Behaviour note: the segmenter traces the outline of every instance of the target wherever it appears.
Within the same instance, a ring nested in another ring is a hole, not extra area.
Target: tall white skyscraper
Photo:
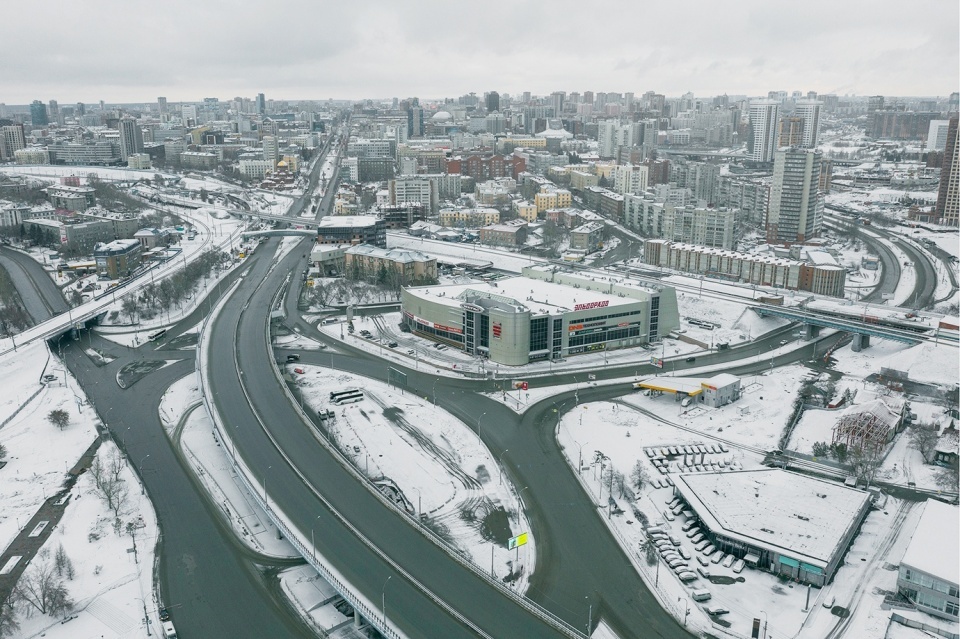
[[[798,100],[796,103],[796,115],[803,119],[802,140],[802,146],[806,148],[814,148],[818,145],[820,128],[821,115],[823,103],[815,100]]]
[[[274,167],[275,167],[280,158],[278,141],[276,137],[267,135],[262,137],[262,142],[263,156],[264,160],[270,161]]]
[[[748,140],[748,150],[750,158],[757,162],[771,162],[778,145],[777,135],[778,133],[779,103],[773,100],[756,100],[750,102],[748,115],[750,124],[750,134]]]
[[[819,235],[822,226],[824,201],[823,196],[819,191],[819,180],[822,162],[822,154],[816,150],[793,147],[780,149],[775,154],[773,179],[766,225],[767,242],[772,243],[803,243]]]

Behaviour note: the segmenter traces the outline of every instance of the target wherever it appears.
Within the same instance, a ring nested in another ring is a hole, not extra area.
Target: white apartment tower
[[[612,168],[613,190],[621,195],[634,194],[640,195],[646,190],[648,181],[648,168],[645,166],[637,166],[630,164],[625,165],[619,165]]]
[[[824,198],[818,189],[823,154],[815,150],[796,147],[778,149],[775,154],[773,179],[766,225],[767,243],[788,244],[803,243],[819,235],[823,221]]]
[[[267,135],[262,138],[263,159],[270,162],[275,167],[280,158],[278,139],[274,136]]]
[[[771,162],[778,145],[778,133],[779,103],[773,100],[756,100],[750,102],[748,115],[750,124],[750,135],[748,139],[748,150],[751,160],[758,162]]]
[[[802,119],[803,123],[802,134],[802,146],[805,148],[814,148],[818,145],[821,119],[821,115],[823,103],[815,100],[797,100],[795,114]]]

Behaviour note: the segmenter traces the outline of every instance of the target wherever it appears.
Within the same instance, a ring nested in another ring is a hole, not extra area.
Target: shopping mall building
[[[669,332],[680,328],[675,291],[669,287],[646,284],[618,277],[561,271],[551,265],[523,268],[523,275],[487,282],[405,288],[402,293],[403,321],[414,333],[504,365],[523,365],[533,361],[560,358],[581,353],[631,347],[658,341]]]

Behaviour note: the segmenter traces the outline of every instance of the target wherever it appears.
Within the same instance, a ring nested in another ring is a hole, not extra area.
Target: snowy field
[[[43,548],[52,558],[61,544],[73,564],[76,576],[65,584],[76,606],[71,615],[79,615],[67,625],[46,615],[19,616],[20,629],[16,637],[139,637],[143,632],[144,602],[155,628],[159,627],[152,596],[153,549],[157,535],[156,518],[147,498],[141,495],[138,481],[128,464],[123,464],[119,474],[127,496],[120,510],[121,528],[118,534],[113,524],[115,517],[95,488],[90,471],[81,475],[70,492],[70,500],[62,518]],[[0,472],[0,543],[5,550],[44,502],[62,488],[68,470],[74,467],[97,436],[95,425],[99,420],[73,379],[56,359],[49,359],[45,342],[37,342],[0,358],[0,379],[5,387],[0,399],[0,441],[7,449],[7,463]],[[62,431],[46,419],[50,411],[60,409],[68,413],[70,422]],[[111,442],[102,444],[98,453],[103,461],[119,452]],[[127,552],[134,544],[126,528],[132,522],[138,553]],[[57,379],[41,384],[43,374],[55,375]],[[31,565],[45,560],[37,556]]]
[[[708,563],[707,570],[726,583],[713,583],[701,577],[686,586],[679,582],[667,566],[649,566],[638,549],[644,539],[640,522],[644,517],[649,523],[664,526],[682,541],[681,547],[693,556],[699,555],[679,527],[686,520],[667,511],[667,503],[673,499],[672,488],[645,486],[631,502],[614,484],[612,492],[618,510],[605,519],[649,586],[667,610],[682,620],[684,601],[689,608],[688,627],[722,636],[749,636],[753,617],[765,618],[768,637],[799,637],[803,639],[821,639],[841,620],[820,605],[833,596],[836,604],[854,610],[847,637],[881,637],[890,613],[879,609],[882,597],[876,588],[895,589],[896,573],[885,566],[898,563],[916,521],[906,520],[912,505],[887,498],[886,507],[870,513],[834,581],[823,589],[812,588],[809,609],[805,609],[807,588],[779,580],[775,575],[747,567],[740,575],[718,563]],[[562,417],[557,436],[575,473],[579,462],[581,481],[602,512],[609,507],[610,485],[600,479],[609,465],[628,478],[638,461],[651,478],[663,478],[650,462],[645,449],[673,445],[712,444],[715,440],[692,429],[674,427],[623,406],[605,402],[582,405]],[[724,461],[725,468],[759,469],[761,456],[729,444],[729,453],[706,455],[707,461]],[[719,605],[731,611],[722,618],[731,625],[728,631],[716,627],[701,606],[707,605]],[[708,588],[713,598],[699,606],[690,599],[692,589]],[[693,568],[701,563],[689,561]]]
[[[402,505],[415,520],[418,512],[424,525],[445,537],[470,560],[484,570],[489,569],[491,538],[496,539],[494,569],[497,578],[507,581],[519,593],[525,592],[536,555],[533,539],[517,553],[506,549],[505,539],[530,530],[514,489],[503,477],[497,461],[472,431],[458,420],[414,395],[368,379],[323,368],[297,365],[286,367],[303,393],[310,410],[330,409],[336,416],[328,422],[332,440],[357,470],[381,486],[393,486]],[[337,406],[329,405],[329,392],[362,387],[366,397],[360,402]]]

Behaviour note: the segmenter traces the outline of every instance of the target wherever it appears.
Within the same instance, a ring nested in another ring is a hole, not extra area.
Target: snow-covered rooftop
[[[366,227],[375,225],[378,219],[376,216],[353,215],[343,215],[339,216],[323,216],[318,224],[318,228],[345,227]]]
[[[930,498],[926,503],[916,530],[900,563],[905,564],[953,584],[960,584],[960,546],[956,543],[960,536],[960,508]]]
[[[474,282],[466,284],[421,287],[408,289],[423,297],[429,297],[432,301],[458,307],[466,297],[474,297],[511,298],[534,314],[554,314],[588,309],[636,304],[639,300],[593,291],[587,291],[570,286],[517,276],[487,283]]]
[[[755,547],[762,547],[823,568],[830,562],[848,530],[859,522],[857,517],[870,497],[868,493],[831,482],[779,469],[744,470],[743,471],[685,474],[674,477],[676,489],[695,510],[706,526],[712,530]]]

